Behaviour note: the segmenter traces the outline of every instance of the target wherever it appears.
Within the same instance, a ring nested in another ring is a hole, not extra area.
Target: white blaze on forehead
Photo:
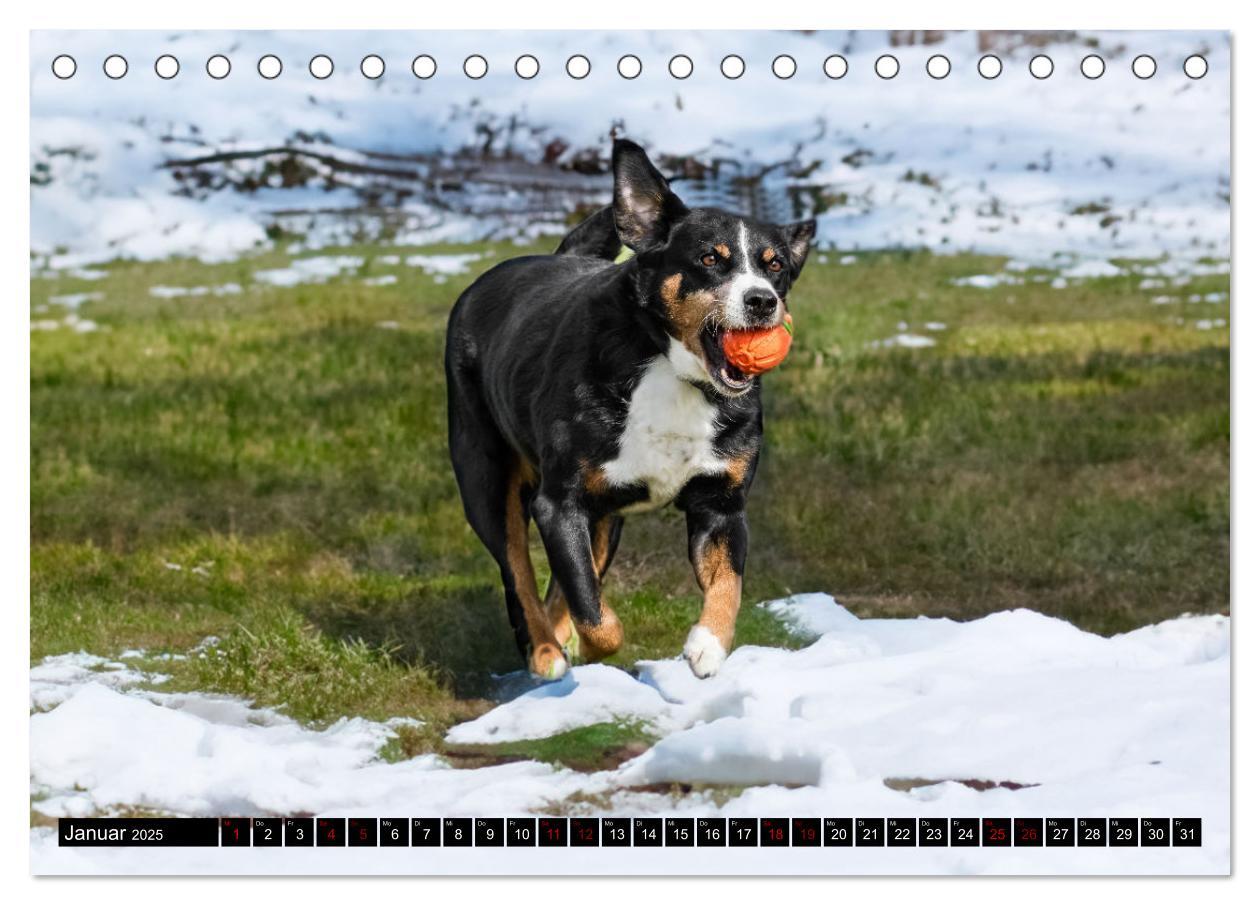
[[[779,296],[771,282],[755,269],[753,254],[746,224],[740,220],[737,247],[737,264],[739,268],[729,286],[724,299],[724,313],[727,324],[735,329],[749,326],[743,299],[748,291],[755,288],[765,288],[778,300]]]

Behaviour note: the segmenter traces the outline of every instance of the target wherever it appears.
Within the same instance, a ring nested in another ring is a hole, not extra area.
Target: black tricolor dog
[[[521,257],[496,265],[460,296],[450,316],[446,349],[450,452],[468,521],[500,565],[510,622],[531,672],[548,680],[563,676],[571,655],[597,660],[618,650],[624,634],[618,618],[601,596],[601,583],[619,543],[624,513],[673,503],[686,513],[690,558],[704,597],[702,611],[682,650],[697,676],[715,674],[732,644],[748,541],[744,504],[757,466],[763,428],[758,380],[729,365],[721,349],[724,331],[774,326],[784,318],[788,290],[801,271],[816,227],[812,221],[777,227],[712,209],[687,209],[637,144],[617,140],[613,148],[614,203],[574,229],[555,255]],[[540,598],[526,543],[530,518],[537,523],[553,575],[544,600]],[[636,254],[621,264],[612,261],[623,244]]]

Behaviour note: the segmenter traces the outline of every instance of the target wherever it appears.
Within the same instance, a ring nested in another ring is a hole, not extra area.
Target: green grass
[[[512,760],[532,760],[589,772],[601,769],[608,769],[646,750],[655,739],[643,725],[606,722],[565,731],[546,738],[516,741],[492,745],[446,745],[443,753],[457,764],[477,766]]]
[[[366,247],[335,252],[366,256],[362,269],[324,284],[277,288],[255,283],[252,273],[290,260],[278,251],[213,265],[183,260],[113,263],[104,280],[34,279],[33,318],[61,317],[50,297],[72,292],[103,292],[79,311],[104,329],[84,335],[65,329],[31,333],[32,657],[82,649],[107,656],[129,648],[185,653],[210,634],[222,640],[204,655],[161,664],[176,686],[232,692],[319,724],[343,715],[417,717],[395,755],[439,748],[444,729],[489,707],[493,674],[518,669],[494,566],[463,519],[447,457],[441,351],[445,314],[470,275],[441,283],[419,270],[378,260],[408,249]],[[738,643],[794,644],[782,626],[750,602],[804,590],[831,591],[860,614],[968,617],[1024,605],[1106,634],[1189,612],[1225,612],[1229,593],[1229,330],[1194,328],[1195,319],[1227,316],[1224,304],[1153,305],[1137,274],[1089,280],[1056,290],[1043,281],[983,290],[953,284],[955,278],[1000,270],[1001,258],[884,252],[810,264],[793,297],[797,344],[785,365],[765,379],[766,451],[749,509],[753,538]],[[683,517],[672,510],[631,518],[608,588],[628,638],[614,664],[677,654],[700,603],[685,553]],[[905,321],[918,334],[929,321],[946,323],[929,349],[872,348]],[[232,281],[247,288],[239,295],[158,299],[151,285],[221,285]],[[1227,275],[1196,277],[1183,294],[1227,291]],[[507,245],[479,247],[487,265],[521,250]],[[366,286],[362,277],[396,273],[394,286]],[[573,750],[600,751],[600,740],[568,739]]]

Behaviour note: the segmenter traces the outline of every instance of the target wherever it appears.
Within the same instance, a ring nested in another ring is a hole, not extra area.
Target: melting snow
[[[1024,283],[1024,279],[1005,273],[999,274],[981,274],[953,280],[954,285],[988,289],[1004,285],[1020,285]]]
[[[120,664],[81,654],[49,659],[32,669],[31,778],[35,809],[50,815],[81,815],[134,806],[182,814],[493,815],[552,813],[571,795],[604,797],[596,813],[764,815],[1009,816],[1013,814],[1202,816],[1203,849],[1128,850],[1122,858],[1086,849],[1011,850],[997,860],[989,850],[881,850],[859,859],[829,858],[791,865],[802,872],[1227,872],[1229,868],[1229,619],[1218,616],[1183,617],[1107,639],[1022,609],[961,623],[945,619],[858,619],[827,595],[811,593],[765,604],[812,644],[795,651],[746,646],[737,649],[714,679],[697,680],[681,659],[640,662],[637,676],[603,665],[577,666],[559,683],[537,687],[448,733],[451,742],[470,743],[536,738],[609,719],[646,723],[661,739],[646,752],[613,770],[587,775],[530,762],[456,770],[433,755],[387,764],[376,755],[397,724],[352,719],[314,730],[236,698],[146,690],[154,679]],[[332,864],[297,853],[233,855],[232,869],[244,872],[326,871],[457,872],[474,864],[445,849],[441,863],[394,860],[384,849],[357,855],[351,850]],[[32,863],[36,873],[137,870],[138,853],[58,849],[51,831],[33,830]],[[702,792],[675,797],[634,790],[647,784],[673,781],[751,786],[720,806]],[[225,862],[190,850],[165,860],[163,870],[222,870]],[[480,872],[546,870],[536,857],[480,863]],[[685,871],[695,863],[643,851],[642,870]],[[755,853],[732,868],[738,872],[782,869]],[[977,791],[960,780],[1021,783],[1027,788]],[[909,793],[885,784],[894,779],[916,780]],[[578,869],[607,870],[600,853]]]
[[[98,292],[84,292],[50,297],[48,301],[53,304],[73,309],[76,309],[86,302],[93,301],[98,301],[104,299],[104,293]]]
[[[925,336],[903,332],[899,332],[893,336],[885,339],[872,342],[867,345],[873,348],[923,348],[935,346],[937,340]]]
[[[254,275],[255,280],[277,286],[288,287],[304,283],[321,283],[340,275],[345,271],[360,267],[364,263],[363,258],[354,256],[320,256],[296,259],[287,268],[257,271]]]
[[[1061,276],[1068,279],[1082,279],[1119,276],[1125,274],[1124,270],[1108,261],[1104,260],[1085,260],[1061,272]]]
[[[72,312],[60,320],[50,319],[31,320],[30,325],[31,332],[42,332],[60,330],[63,326],[77,333],[88,333],[95,332],[100,329],[100,325],[94,321],[80,317]]]
[[[1160,75],[1153,79],[1016,78],[951,80],[949,91],[920,75],[926,57],[941,52],[960,62],[976,56],[975,33],[949,33],[941,44],[895,47],[906,76],[883,83],[873,72],[874,59],[889,50],[886,32],[587,32],[582,40],[611,54],[634,53],[647,64],[633,91],[626,90],[613,65],[596,64],[585,82],[523,81],[506,65],[493,65],[485,80],[449,79],[426,103],[404,63],[371,82],[344,61],[359,58],[365,41],[387,59],[406,61],[415,55],[413,36],[405,33],[171,32],[183,58],[202,60],[230,46],[238,70],[267,52],[298,61],[324,51],[339,65],[313,98],[309,80],[281,78],[269,84],[264,105],[252,80],[229,78],[209,89],[205,80],[125,81],[109,85],[108,105],[101,101],[105,75],[81,66],[87,90],[66,91],[46,63],[59,52],[84,60],[119,53],[138,60],[152,54],[153,32],[34,32],[31,36],[31,156],[49,168],[43,183],[32,186],[31,246],[58,269],[121,256],[149,258],[185,253],[220,260],[267,242],[265,226],[276,209],[329,210],[326,221],[341,221],[361,200],[348,187],[217,191],[204,201],[183,196],[163,163],[171,157],[284,144],[300,134],[328,136],[313,148],[357,162],[356,148],[399,155],[436,150],[449,154],[483,140],[478,127],[527,112],[542,131],[519,130],[513,146],[529,160],[541,159],[545,142],[556,136],[576,148],[616,120],[658,155],[694,153],[731,134],[730,85],[717,74],[721,53],[761,60],[770,34],[777,49],[811,67],[842,46],[857,90],[837,92],[827,79],[794,79],[790,104],[768,66],[751,66],[738,85],[740,103],[761,113],[739,130],[729,154],[763,164],[788,159],[797,142],[808,141],[802,156],[821,163],[809,178],[846,196],[819,216],[820,239],[845,250],[894,246],[972,248],[1033,258],[1049,249],[1101,254],[1194,256],[1229,254],[1230,40],[1227,32],[1084,32],[1072,41],[1002,50],[1003,61],[1014,74],[1036,53],[1046,53],[1067,73],[1094,43],[1112,70],[1123,73],[1136,47],[1160,60]],[[437,199],[417,194],[401,204],[400,242],[475,241],[503,231],[499,210],[513,203],[510,187],[481,199],[487,212],[451,215]],[[454,30],[442,35],[442,66],[452,66],[472,52],[503,60],[518,52],[516,35]],[[570,32],[534,32],[530,44],[547,72],[560,72],[574,42]],[[671,78],[663,62],[676,52],[696,60],[696,75],[684,83]],[[1203,51],[1212,65],[1196,82],[1180,75],[1180,60]],[[521,227],[519,239],[564,229],[555,219]],[[480,115],[450,118],[476,101]],[[783,176],[766,188],[786,191],[792,177]],[[931,181],[906,181],[907,173],[932,174]],[[176,154],[171,138],[193,143]],[[316,224],[303,247],[320,241]]]
[[[149,294],[154,297],[167,299],[171,298],[188,297],[217,296],[240,294],[243,290],[239,284],[233,283],[228,283],[223,285],[213,286],[196,286],[192,287],[157,285],[150,287]]]
[[[429,274],[439,277],[445,277],[467,273],[470,264],[480,259],[482,255],[478,253],[466,253],[462,254],[418,254],[409,256],[404,260],[407,266],[420,268]]]

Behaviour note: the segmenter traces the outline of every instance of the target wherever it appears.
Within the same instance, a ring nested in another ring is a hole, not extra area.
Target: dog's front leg
[[[719,506],[703,501],[687,506],[689,554],[703,597],[702,613],[689,633],[682,651],[695,675],[703,679],[714,675],[726,658],[733,641],[742,588],[742,579],[748,543],[747,521],[741,498],[733,502],[728,495]]]
[[[553,496],[544,487],[532,504],[531,512],[539,528],[552,572],[567,602],[580,641],[579,652],[585,660],[600,660],[620,649],[624,631],[616,614],[602,602],[600,583],[592,555],[591,532],[591,514],[576,497],[567,495]]]

